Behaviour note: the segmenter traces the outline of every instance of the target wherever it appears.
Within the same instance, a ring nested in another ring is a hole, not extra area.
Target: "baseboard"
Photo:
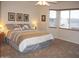
[[[57,39],[64,40],[65,41],[76,44],[79,44],[78,42],[76,42],[68,40],[61,38],[57,37],[59,38],[54,38]]]

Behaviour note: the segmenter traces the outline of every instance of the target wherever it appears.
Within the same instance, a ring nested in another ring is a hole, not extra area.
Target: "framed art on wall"
[[[23,14],[21,13],[16,13],[16,21],[23,21]]]
[[[15,21],[15,13],[13,12],[8,12],[8,21]]]
[[[41,21],[45,22],[46,20],[46,15],[41,15]]]
[[[8,21],[20,21],[25,22],[29,22],[29,14],[17,13],[12,12],[8,12]]]
[[[24,14],[24,20],[25,22],[29,22],[29,14]]]

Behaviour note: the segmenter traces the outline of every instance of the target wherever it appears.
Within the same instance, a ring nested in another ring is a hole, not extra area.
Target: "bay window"
[[[79,29],[79,10],[63,10],[65,11],[60,11],[60,28],[64,28],[73,29]]]
[[[59,11],[61,13],[59,14],[56,12],[58,11],[51,10],[50,9],[49,16],[49,26],[52,27],[56,27],[57,21],[59,20],[59,26],[61,28],[74,29],[75,29],[79,30],[79,10],[63,10]],[[60,19],[57,18],[56,15],[58,14],[59,15]]]

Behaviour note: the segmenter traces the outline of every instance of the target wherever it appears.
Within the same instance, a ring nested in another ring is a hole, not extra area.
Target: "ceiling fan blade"
[[[45,5],[49,6],[49,3],[46,1],[39,1],[34,5]]]
[[[47,1],[47,2],[56,4],[58,2],[56,1]]]

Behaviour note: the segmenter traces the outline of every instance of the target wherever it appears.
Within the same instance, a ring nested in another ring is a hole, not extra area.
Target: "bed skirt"
[[[49,47],[49,45],[50,47],[53,42],[53,40],[49,40],[47,41],[33,45],[31,45],[25,48],[26,49],[22,52],[20,53],[27,53],[39,50],[45,48]],[[18,47],[14,42],[10,41],[9,40],[9,45],[11,45],[14,49],[15,47],[16,51],[17,51],[21,52],[17,49],[20,49]]]
[[[51,46],[51,45],[53,41],[54,40],[48,40],[48,41],[37,44],[29,46],[22,52],[25,53],[29,53],[30,52],[39,50],[45,48],[49,46]]]

